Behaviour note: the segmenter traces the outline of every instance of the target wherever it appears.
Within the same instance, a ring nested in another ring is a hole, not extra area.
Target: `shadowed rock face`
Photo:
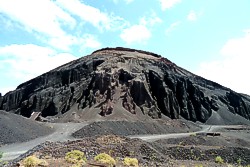
[[[182,117],[188,120],[195,121],[206,122],[214,112],[221,112],[225,113],[230,112],[241,116],[250,120],[250,96],[239,94],[214,82],[205,79],[195,75],[177,66],[165,58],[153,53],[125,48],[106,48],[94,52],[93,54],[86,56],[59,67],[18,86],[16,90],[8,93],[4,96],[0,96],[0,109],[13,112],[28,117],[35,111],[40,111],[44,117],[51,116],[62,116],[69,111],[75,106],[74,110],[81,111],[91,108],[99,109],[99,115],[109,115],[115,113],[115,106],[120,106],[127,112],[136,115],[140,112],[153,118],[160,118],[164,115],[174,119]]]

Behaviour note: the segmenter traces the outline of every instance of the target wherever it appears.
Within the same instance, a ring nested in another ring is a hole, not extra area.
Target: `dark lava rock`
[[[35,111],[40,111],[43,117],[53,116],[51,118],[64,117],[70,111],[76,113],[79,119],[84,118],[91,119],[94,113],[103,116],[109,116],[121,110],[122,113],[126,112],[135,116],[142,114],[154,118],[159,118],[167,116],[173,119],[177,119],[182,117],[188,120],[204,122],[214,117],[219,118],[216,123],[218,123],[226,117],[230,112],[231,120],[235,118],[231,116],[241,116],[244,121],[239,123],[247,122],[250,118],[250,96],[237,93],[216,83],[195,75],[176,65],[167,59],[156,54],[144,51],[122,48],[106,48],[96,51],[92,54],[66,64],[22,84],[18,86],[16,90],[8,93],[4,96],[0,96],[0,109],[8,111],[28,117]],[[85,114],[88,112],[93,114]]]

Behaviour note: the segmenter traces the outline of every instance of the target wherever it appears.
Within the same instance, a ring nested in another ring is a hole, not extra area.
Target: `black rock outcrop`
[[[17,89],[0,97],[0,109],[13,112],[28,117],[35,111],[40,111],[43,117],[62,118],[68,115],[69,111],[76,119],[84,119],[84,117],[92,117],[95,112],[99,117],[115,115],[118,110],[126,115],[135,115],[132,117],[149,116],[152,118],[159,118],[167,116],[173,119],[184,118],[192,121],[209,122],[210,118],[218,119],[218,121],[229,120],[228,115],[234,115],[243,119],[250,120],[250,96],[237,93],[216,83],[195,75],[176,65],[167,59],[153,53],[125,48],[107,48],[96,51],[92,54],[66,64],[33,79],[18,86]]]

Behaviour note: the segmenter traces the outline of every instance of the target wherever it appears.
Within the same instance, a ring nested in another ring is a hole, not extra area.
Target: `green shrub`
[[[34,156],[30,156],[26,158],[25,158],[23,162],[24,167],[29,167],[44,166],[42,167],[48,166],[48,163],[44,160],[38,159],[38,158]]]
[[[240,157],[237,161],[237,164],[240,165],[241,165],[242,160],[241,159]]]
[[[0,160],[0,166],[4,166],[8,164],[8,161],[4,161]]]
[[[123,164],[127,166],[131,166],[138,167],[139,165],[138,164],[138,160],[135,158],[131,158],[125,157],[127,158],[124,158]]]
[[[110,166],[114,166],[116,163],[117,162],[113,159],[115,158],[113,158],[109,155],[105,153],[100,153],[102,154],[97,154],[99,155],[95,156],[94,160],[108,165]]]
[[[191,132],[190,137],[195,137],[196,135],[196,133],[192,133]]]
[[[221,156],[217,156],[215,159],[216,164],[217,163],[221,163],[220,164],[224,163],[224,161]]]
[[[3,152],[0,152],[0,160],[3,156]]]
[[[197,165],[194,166],[196,167],[203,167],[203,165],[201,164]]]
[[[65,159],[68,163],[77,164],[81,164],[86,163],[87,160],[83,152],[82,152],[78,150],[73,150],[73,151],[66,153]]]

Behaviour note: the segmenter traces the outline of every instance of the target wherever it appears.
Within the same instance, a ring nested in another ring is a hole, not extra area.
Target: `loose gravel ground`
[[[3,111],[0,110],[0,146],[6,144],[29,141],[30,140],[43,136],[48,135],[54,131],[49,127],[44,125],[44,124],[22,117],[19,115],[17,115]]]
[[[155,166],[157,163],[160,167],[167,163],[167,156],[163,156],[155,150],[147,143],[139,139],[130,139],[125,137],[110,135],[104,136],[97,136],[74,141],[62,142],[47,142],[42,144],[38,146],[14,160],[6,166],[15,166],[18,162],[22,162],[24,158],[30,155],[35,155],[41,159],[46,159],[46,161],[50,162],[50,160],[56,159],[58,163],[63,163],[57,165],[66,167],[67,164],[64,158],[66,153],[75,150],[79,150],[85,153],[86,157],[89,161],[92,161],[96,155],[102,153],[106,153],[111,155],[117,160],[121,162],[123,158],[128,157],[136,157],[139,161],[141,166]],[[92,166],[87,164],[88,167]]]
[[[250,160],[249,127],[240,128],[236,126],[232,127],[224,126],[205,126],[201,129],[200,127],[190,123],[178,120],[164,121],[158,120],[146,122],[116,121],[107,121],[78,123],[57,123],[53,124],[49,123],[39,123],[13,114],[0,111],[0,133],[3,133],[0,137],[0,144],[5,144],[1,149],[6,148],[6,152],[10,151],[14,152],[21,151],[22,155],[13,161],[10,165],[11,166],[28,156],[34,154],[42,158],[49,156],[58,162],[63,166],[65,153],[72,150],[80,150],[84,152],[88,159],[92,160],[95,155],[104,152],[111,153],[114,157],[123,158],[127,156],[132,156],[137,158],[142,166],[193,166],[197,164],[203,164],[203,166],[217,166],[214,160],[216,156],[221,156],[226,163],[236,164],[237,160],[241,159],[242,164],[246,165],[250,164]],[[212,131],[220,132],[221,136],[207,136],[202,133],[201,134],[163,139],[152,142],[148,142],[138,139],[130,139],[125,137],[115,136],[109,134],[122,135],[147,135],[176,133],[177,135],[181,133],[190,134],[187,132],[197,131],[201,132],[204,128]],[[76,138],[84,138],[78,140]]]
[[[182,123],[181,121],[173,120],[165,122],[160,120],[156,120],[156,121],[141,122],[141,121],[134,122],[128,121],[106,121],[94,122],[86,126],[72,134],[73,137],[77,138],[88,137],[98,135],[103,135],[112,134],[125,136],[134,135],[155,134],[181,133],[186,132],[198,131],[201,129],[199,126],[195,126],[192,124]]]
[[[103,136],[98,136],[86,138],[79,140],[63,142],[46,142],[36,147],[13,161],[7,166],[13,166],[17,163],[21,163],[24,158],[30,155],[34,155],[41,159],[45,159],[50,164],[57,164],[57,166],[67,167],[71,164],[67,164],[64,158],[66,153],[76,149],[84,152],[88,161],[85,166],[91,167],[90,162],[92,163],[94,158],[97,154],[105,152],[113,157],[120,163],[126,157],[136,157],[139,161],[139,166],[163,167],[192,166],[201,165],[205,167],[226,166],[229,164],[236,166],[239,159],[241,159],[241,164],[246,165],[250,164],[250,149],[245,147],[234,147],[223,145],[225,146],[213,146],[215,145],[206,146],[206,141],[210,141],[205,138],[204,145],[195,145],[188,139],[186,144],[180,143],[177,145],[168,140],[171,144],[165,141],[161,140],[155,142],[149,143],[139,139],[128,139],[130,138],[114,135],[105,135]],[[221,156],[225,163],[223,164],[219,164],[215,163],[215,159],[217,156]],[[190,138],[196,140],[197,136],[193,136]],[[214,140],[218,139],[214,136]]]

